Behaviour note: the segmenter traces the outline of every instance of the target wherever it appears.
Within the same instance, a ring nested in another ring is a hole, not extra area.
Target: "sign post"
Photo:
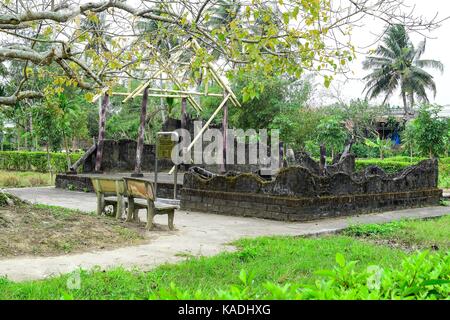
[[[173,131],[174,132],[158,132],[157,135],[156,149],[155,158],[155,175],[154,188],[155,194],[157,197],[158,170],[158,160],[172,160],[171,156],[172,150],[176,144],[179,140],[179,136],[177,132]],[[177,191],[177,171],[178,166],[175,164],[174,181],[174,199],[176,199]]]

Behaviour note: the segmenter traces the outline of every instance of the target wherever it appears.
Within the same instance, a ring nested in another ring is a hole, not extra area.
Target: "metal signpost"
[[[155,160],[155,176],[154,187],[155,195],[157,195],[158,171],[158,160],[172,160],[171,156],[172,150],[176,144],[179,140],[179,136],[177,132],[173,131],[174,132],[158,132],[157,135],[156,147]],[[176,199],[177,193],[177,168],[179,167],[175,164],[174,179],[174,199]]]

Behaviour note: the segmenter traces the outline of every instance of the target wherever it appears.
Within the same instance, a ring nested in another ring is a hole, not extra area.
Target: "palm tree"
[[[400,93],[402,98],[405,114],[409,114],[409,109],[413,107],[416,99],[422,101],[429,102],[426,90],[431,90],[436,96],[436,85],[432,76],[422,68],[433,68],[443,72],[444,66],[440,61],[421,58],[426,48],[426,40],[421,41],[416,48],[411,41],[405,28],[404,25],[392,25],[387,28],[383,42],[375,51],[375,55],[368,56],[363,64],[364,70],[373,69],[373,72],[363,79],[367,82],[364,91],[366,91],[366,97],[371,99],[383,94],[386,95],[383,104],[391,97],[395,90],[400,89]]]

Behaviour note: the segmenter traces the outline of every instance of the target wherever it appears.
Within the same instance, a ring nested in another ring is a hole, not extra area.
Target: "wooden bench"
[[[92,184],[95,192],[97,196],[97,214],[100,215],[104,212],[106,205],[112,205],[114,209],[115,218],[119,219],[122,217],[125,211],[125,205],[124,196],[126,192],[125,188],[125,184],[122,178],[118,178],[96,177],[91,177]]]
[[[174,210],[180,208],[176,205],[159,203],[154,200],[156,200],[156,196],[154,192],[153,184],[149,181],[141,179],[131,178],[124,178],[126,192],[128,199],[128,208],[127,221],[137,220],[138,210],[144,206],[147,210],[147,223],[146,227],[148,230],[152,230],[154,226],[153,221],[155,215],[168,214],[168,225],[170,230],[174,230]],[[147,202],[145,204],[141,204],[135,201],[135,199],[143,199]]]

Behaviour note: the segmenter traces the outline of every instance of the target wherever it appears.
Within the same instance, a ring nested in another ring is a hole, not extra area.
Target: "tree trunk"
[[[412,115],[413,111],[413,108],[415,103],[414,98],[414,93],[410,93],[409,95],[410,105],[409,110],[410,108],[410,112]]]
[[[144,139],[145,127],[147,111],[148,91],[148,86],[144,89],[141,108],[140,121],[139,131],[138,136],[136,154],[136,161],[133,176],[142,176],[141,169],[142,163],[142,159],[144,144]]]
[[[53,173],[51,165],[51,161],[49,149],[49,144],[47,141],[46,145],[47,161],[48,168],[50,175],[50,180],[52,184],[53,182]]]
[[[63,138],[64,146],[66,153],[66,158],[68,169],[68,171],[70,171],[71,163],[69,151],[67,138],[64,131],[63,132]]]
[[[408,113],[408,109],[407,102],[406,93],[404,92],[402,92],[402,97],[404,108],[404,112],[406,116]]]
[[[100,172],[103,154],[103,147],[105,134],[106,112],[107,108],[109,104],[109,96],[106,92],[101,102],[101,106],[99,112],[99,127],[98,140],[96,157],[95,170],[96,172]]]

